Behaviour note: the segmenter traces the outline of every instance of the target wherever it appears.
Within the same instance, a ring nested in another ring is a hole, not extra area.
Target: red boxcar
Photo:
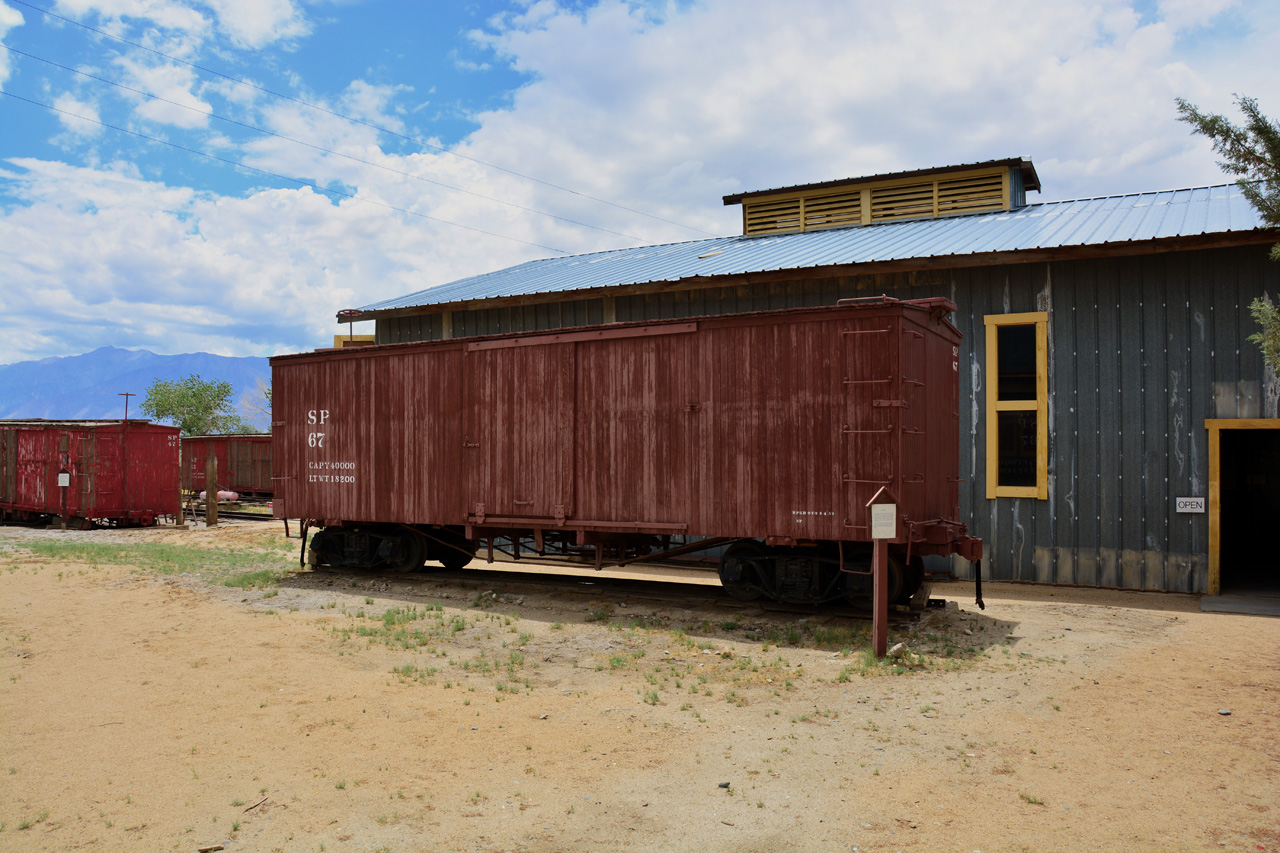
[[[217,490],[237,492],[240,497],[257,498],[271,498],[273,493],[272,472],[272,435],[254,433],[182,437],[182,490],[197,493],[205,490],[207,456],[211,453],[217,458]]]
[[[0,516],[21,521],[60,517],[84,527],[93,522],[107,522],[123,526],[152,524],[161,515],[176,515],[179,508],[179,429],[132,419],[128,421],[0,421]]]
[[[870,549],[869,500],[884,486],[896,496],[902,522],[892,550],[890,600],[911,595],[923,575],[920,555],[957,553],[976,560],[982,547],[958,520],[958,331],[948,319],[955,306],[946,299],[900,301],[880,297],[827,307],[330,351],[272,358],[276,449],[276,515],[308,519],[325,528],[312,541],[313,563],[412,570],[428,559],[464,566],[479,545],[499,539],[520,550],[525,539],[536,553],[575,554],[600,562],[672,554],[672,544],[703,538],[728,547],[720,563],[721,581],[737,596],[816,602],[866,592]]]

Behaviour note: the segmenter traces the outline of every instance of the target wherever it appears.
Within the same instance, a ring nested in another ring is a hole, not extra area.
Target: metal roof
[[[866,263],[1111,244],[1262,229],[1264,223],[1236,184],[1032,204],[1010,211],[767,236],[733,236],[543,259],[429,288],[405,296],[364,306],[361,311],[377,311],[475,300],[676,281],[685,279]]]

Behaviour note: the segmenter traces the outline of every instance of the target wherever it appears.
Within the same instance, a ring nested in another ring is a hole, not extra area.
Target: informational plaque
[[[896,504],[885,503],[871,505],[871,534],[873,539],[897,539],[896,523],[897,519],[897,509]]]
[[[63,471],[58,474],[58,487],[70,487],[70,473]]]

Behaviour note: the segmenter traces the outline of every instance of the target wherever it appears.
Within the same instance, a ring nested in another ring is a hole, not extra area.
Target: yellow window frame
[[[1003,497],[1020,497],[1048,500],[1048,312],[1026,312],[995,315],[987,315],[984,319],[986,330],[986,376],[987,382],[986,419],[986,490],[988,499]],[[1004,411],[1035,411],[1037,415],[1036,462],[1036,486],[1001,486],[998,482],[999,432],[997,427],[998,413]],[[1034,400],[998,400],[999,381],[998,334],[999,326],[1034,325],[1036,345],[1036,396]]]

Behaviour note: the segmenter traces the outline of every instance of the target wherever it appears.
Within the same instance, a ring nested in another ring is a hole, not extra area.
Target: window
[[[1047,399],[1048,393],[1047,312],[986,316],[987,438],[987,497],[1029,497],[1043,500],[1048,498],[1048,442]]]

